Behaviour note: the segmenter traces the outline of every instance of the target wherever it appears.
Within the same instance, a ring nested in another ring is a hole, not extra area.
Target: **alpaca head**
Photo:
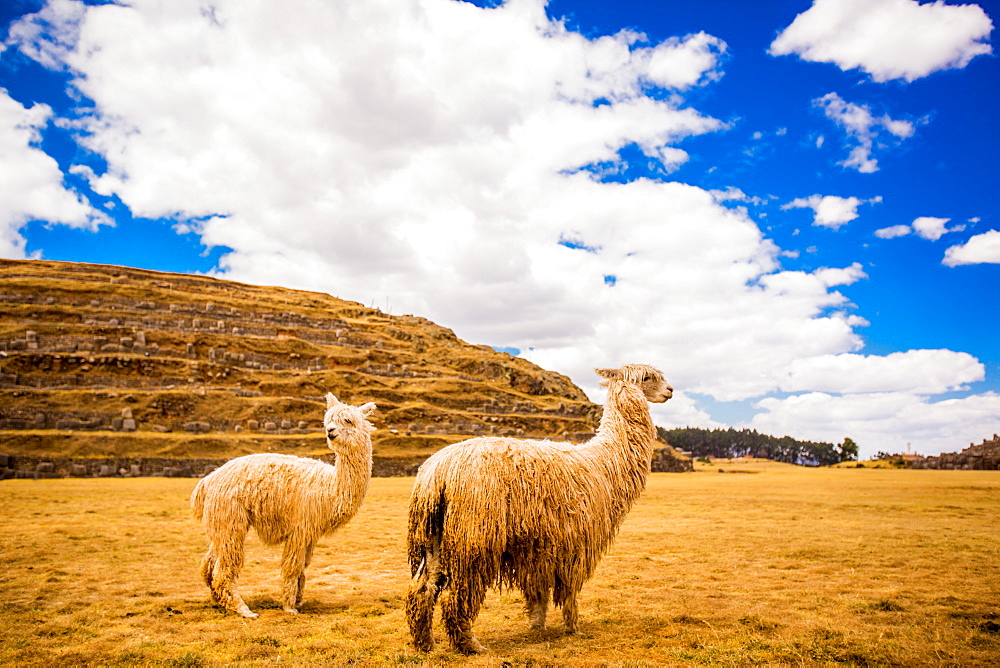
[[[672,397],[673,389],[664,379],[662,372],[652,366],[640,364],[628,364],[618,369],[594,369],[598,374],[606,379],[601,385],[608,385],[612,380],[633,385],[639,388],[650,403],[663,403]]]
[[[360,435],[366,442],[370,442],[369,434],[376,429],[366,418],[375,411],[376,405],[370,402],[358,407],[353,406],[340,402],[332,393],[328,393],[326,397],[327,403],[327,409],[324,416],[324,427],[327,437],[328,446],[333,450],[337,450],[335,443],[343,444],[356,441]]]

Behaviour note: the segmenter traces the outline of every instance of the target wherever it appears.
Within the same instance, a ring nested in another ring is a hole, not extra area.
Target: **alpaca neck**
[[[366,495],[370,481],[372,465],[372,451],[370,439],[366,435],[344,444],[344,448],[338,448],[334,476],[334,503],[336,514],[343,518],[339,521],[346,521],[354,515]]]
[[[656,432],[650,415],[648,403],[642,392],[633,385],[613,382],[609,387],[607,399],[599,428],[591,444],[600,449],[607,464],[607,474],[621,495],[623,503],[622,510],[627,511],[632,502],[645,487],[646,478],[649,472]]]

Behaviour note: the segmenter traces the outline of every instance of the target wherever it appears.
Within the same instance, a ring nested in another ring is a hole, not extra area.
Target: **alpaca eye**
[[[353,421],[351,419],[347,418],[345,418],[344,423],[348,425],[353,425]]]
[[[642,382],[647,382],[652,379],[648,376],[644,376],[646,377],[643,377]]]

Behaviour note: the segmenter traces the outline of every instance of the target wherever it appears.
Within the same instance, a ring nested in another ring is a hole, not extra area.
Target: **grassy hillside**
[[[347,403],[377,402],[375,454],[381,457],[421,456],[471,435],[509,434],[582,440],[595,429],[601,411],[567,378],[510,355],[459,340],[452,331],[417,316],[395,316],[325,294],[243,284],[211,278],[90,264],[0,260],[0,451],[10,455],[225,457],[263,450],[312,455],[326,450],[321,428],[324,393],[332,392]]]

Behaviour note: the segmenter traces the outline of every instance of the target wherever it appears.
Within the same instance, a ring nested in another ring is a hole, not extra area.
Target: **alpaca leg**
[[[442,618],[447,633],[452,644],[457,651],[466,654],[485,652],[486,648],[481,645],[471,629],[485,598],[486,588],[483,583],[461,583],[453,579],[441,598]]]
[[[304,546],[292,537],[285,542],[281,564],[281,569],[283,584],[281,601],[283,610],[297,615],[305,580],[304,571],[308,558],[311,554],[311,545]]]
[[[525,607],[529,618],[529,622],[532,629],[544,629],[549,601],[549,589],[546,588],[541,590],[524,590],[525,602]]]
[[[532,629],[544,629],[546,620],[547,612],[550,601],[550,594],[554,584],[554,575],[550,570],[546,570],[543,563],[531,558],[529,562],[535,562],[530,566],[519,569],[518,576],[518,585],[525,598],[525,609]]]
[[[242,543],[237,548],[218,555],[211,578],[212,582],[213,599],[217,600],[224,608],[247,618],[257,618],[257,614],[251,611],[243,600],[235,585],[242,566],[244,557]]]
[[[556,605],[562,607],[562,614],[567,633],[575,633],[578,628],[578,616],[577,597],[583,585],[582,579],[575,576],[572,570],[560,569],[555,575],[553,593],[553,598]]]
[[[214,554],[212,546],[210,546],[201,563],[200,572],[202,578],[210,590],[211,597],[213,604],[219,604],[220,602],[218,595],[213,585],[213,574],[216,563],[216,558]]]
[[[564,602],[562,611],[565,627],[567,633],[576,633],[578,629],[578,620],[577,591],[572,591]]]
[[[442,572],[436,550],[432,548],[426,552],[424,563],[420,567],[417,574],[408,591],[405,608],[407,620],[414,646],[419,651],[428,652],[434,649],[434,642],[432,630],[434,611],[438,598],[447,581],[446,575]]]
[[[305,582],[305,577],[304,570],[310,565],[313,554],[314,543],[307,547],[303,568],[303,572],[299,576],[297,593],[295,603],[295,608],[300,610],[302,602]]]

